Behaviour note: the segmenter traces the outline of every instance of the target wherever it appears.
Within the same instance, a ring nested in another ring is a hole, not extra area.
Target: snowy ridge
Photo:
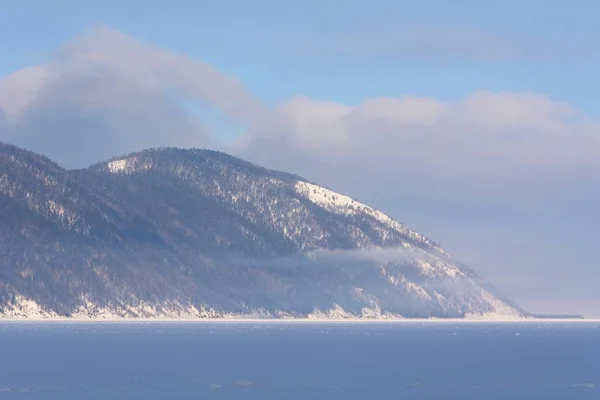
[[[386,226],[420,241],[425,241],[424,236],[409,229],[395,221],[390,217],[372,208],[349,197],[310,183],[299,181],[295,185],[296,191],[312,202],[331,212],[349,215],[361,214],[367,214]]]
[[[295,185],[296,192],[315,204],[330,212],[339,214],[350,215],[354,215],[361,214],[370,216],[386,228],[394,230],[399,233],[407,236],[430,247],[434,247],[439,251],[446,255],[445,251],[435,245],[428,239],[421,234],[406,227],[387,215],[347,196],[333,191],[320,186],[303,181],[297,181]],[[406,248],[411,244],[405,243]]]

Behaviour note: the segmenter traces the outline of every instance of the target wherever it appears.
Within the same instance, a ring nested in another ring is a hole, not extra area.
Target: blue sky
[[[598,216],[594,206],[600,201],[599,177],[600,104],[597,97],[600,62],[599,2],[593,1],[431,1],[409,2],[388,0],[283,2],[279,1],[150,1],[4,0],[0,6],[0,89],[4,88],[5,114],[21,120],[0,134],[0,138],[44,153],[70,167],[152,145],[205,146],[219,148],[270,166],[296,172],[372,204],[440,242],[528,308],[541,311],[580,312],[600,317],[600,271],[594,249]],[[110,55],[104,76],[96,76],[92,51]],[[45,74],[43,90],[38,90],[38,72],[27,71],[16,78],[10,74],[36,65]],[[164,104],[164,93],[175,93],[177,104]],[[129,85],[131,70],[138,76],[149,74]],[[108,105],[119,104],[118,109],[106,111]]]

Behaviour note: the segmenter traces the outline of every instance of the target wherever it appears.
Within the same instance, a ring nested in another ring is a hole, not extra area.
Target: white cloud
[[[18,71],[8,77],[0,80],[0,108],[12,122],[16,123],[25,116],[23,115],[32,104],[45,84],[49,82],[51,78],[46,70],[39,66],[27,68]]]
[[[595,162],[600,143],[600,125],[566,104],[556,102],[535,93],[500,93],[478,92],[462,100],[447,102],[440,102],[432,99],[412,97],[368,99],[358,106],[350,107],[333,102],[314,101],[304,97],[293,99],[275,111],[282,122],[274,136],[284,136],[292,146],[328,154],[346,155],[371,153],[384,156],[391,155],[412,158],[416,157],[428,162],[439,163],[468,162],[475,166],[498,161],[530,164]]]
[[[183,104],[187,99],[199,103],[199,107],[212,107],[226,114],[232,121],[251,127],[265,120],[266,109],[235,79],[222,74],[206,63],[143,43],[110,28],[100,27],[61,48],[53,59],[42,65],[24,69],[0,80],[0,110],[5,116],[5,126],[0,134],[0,140],[7,140],[44,153],[70,166],[80,166],[128,151],[163,145],[190,146],[216,146],[208,130],[187,112]]]
[[[44,144],[56,149],[59,144],[65,148],[63,154],[56,153],[56,157],[63,158],[77,150],[81,162],[154,145],[221,146],[183,107],[183,100],[191,100],[215,108],[247,131],[231,151],[268,160],[270,142],[279,152],[289,151],[296,157],[382,157],[403,164],[410,160],[440,167],[447,171],[485,171],[522,165],[587,165],[596,163],[600,142],[600,125],[566,104],[557,102],[535,93],[501,93],[477,92],[464,99],[446,102],[415,96],[371,98],[355,106],[297,96],[270,111],[236,79],[221,73],[206,63],[144,43],[106,27],[99,27],[61,48],[53,59],[43,65],[26,68],[0,80],[0,108],[9,124],[2,138],[35,146],[42,152]],[[97,144],[82,152],[80,145],[88,141]]]

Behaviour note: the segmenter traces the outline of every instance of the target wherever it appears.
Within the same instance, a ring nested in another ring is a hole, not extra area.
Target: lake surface
[[[567,400],[600,399],[600,323],[423,323],[419,322],[397,323],[228,323],[32,323],[0,322],[0,399],[107,399],[274,399],[415,399],[428,400],[472,399],[476,400],[497,399],[556,399]]]

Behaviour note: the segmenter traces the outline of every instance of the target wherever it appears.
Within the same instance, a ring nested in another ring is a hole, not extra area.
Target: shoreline
[[[443,323],[448,324],[470,324],[474,323],[485,324],[520,324],[543,323],[600,323],[600,319],[548,319],[544,318],[536,319],[532,318],[514,319],[458,319],[430,318],[382,319],[334,319],[300,318],[261,319],[253,318],[180,318],[109,318],[105,319],[101,318],[96,319],[92,318],[6,318],[0,317],[0,324],[7,323],[63,323],[74,324],[79,323],[135,324],[139,323],[154,324],[176,323],[183,324],[297,324],[412,324],[416,323],[435,324]]]

